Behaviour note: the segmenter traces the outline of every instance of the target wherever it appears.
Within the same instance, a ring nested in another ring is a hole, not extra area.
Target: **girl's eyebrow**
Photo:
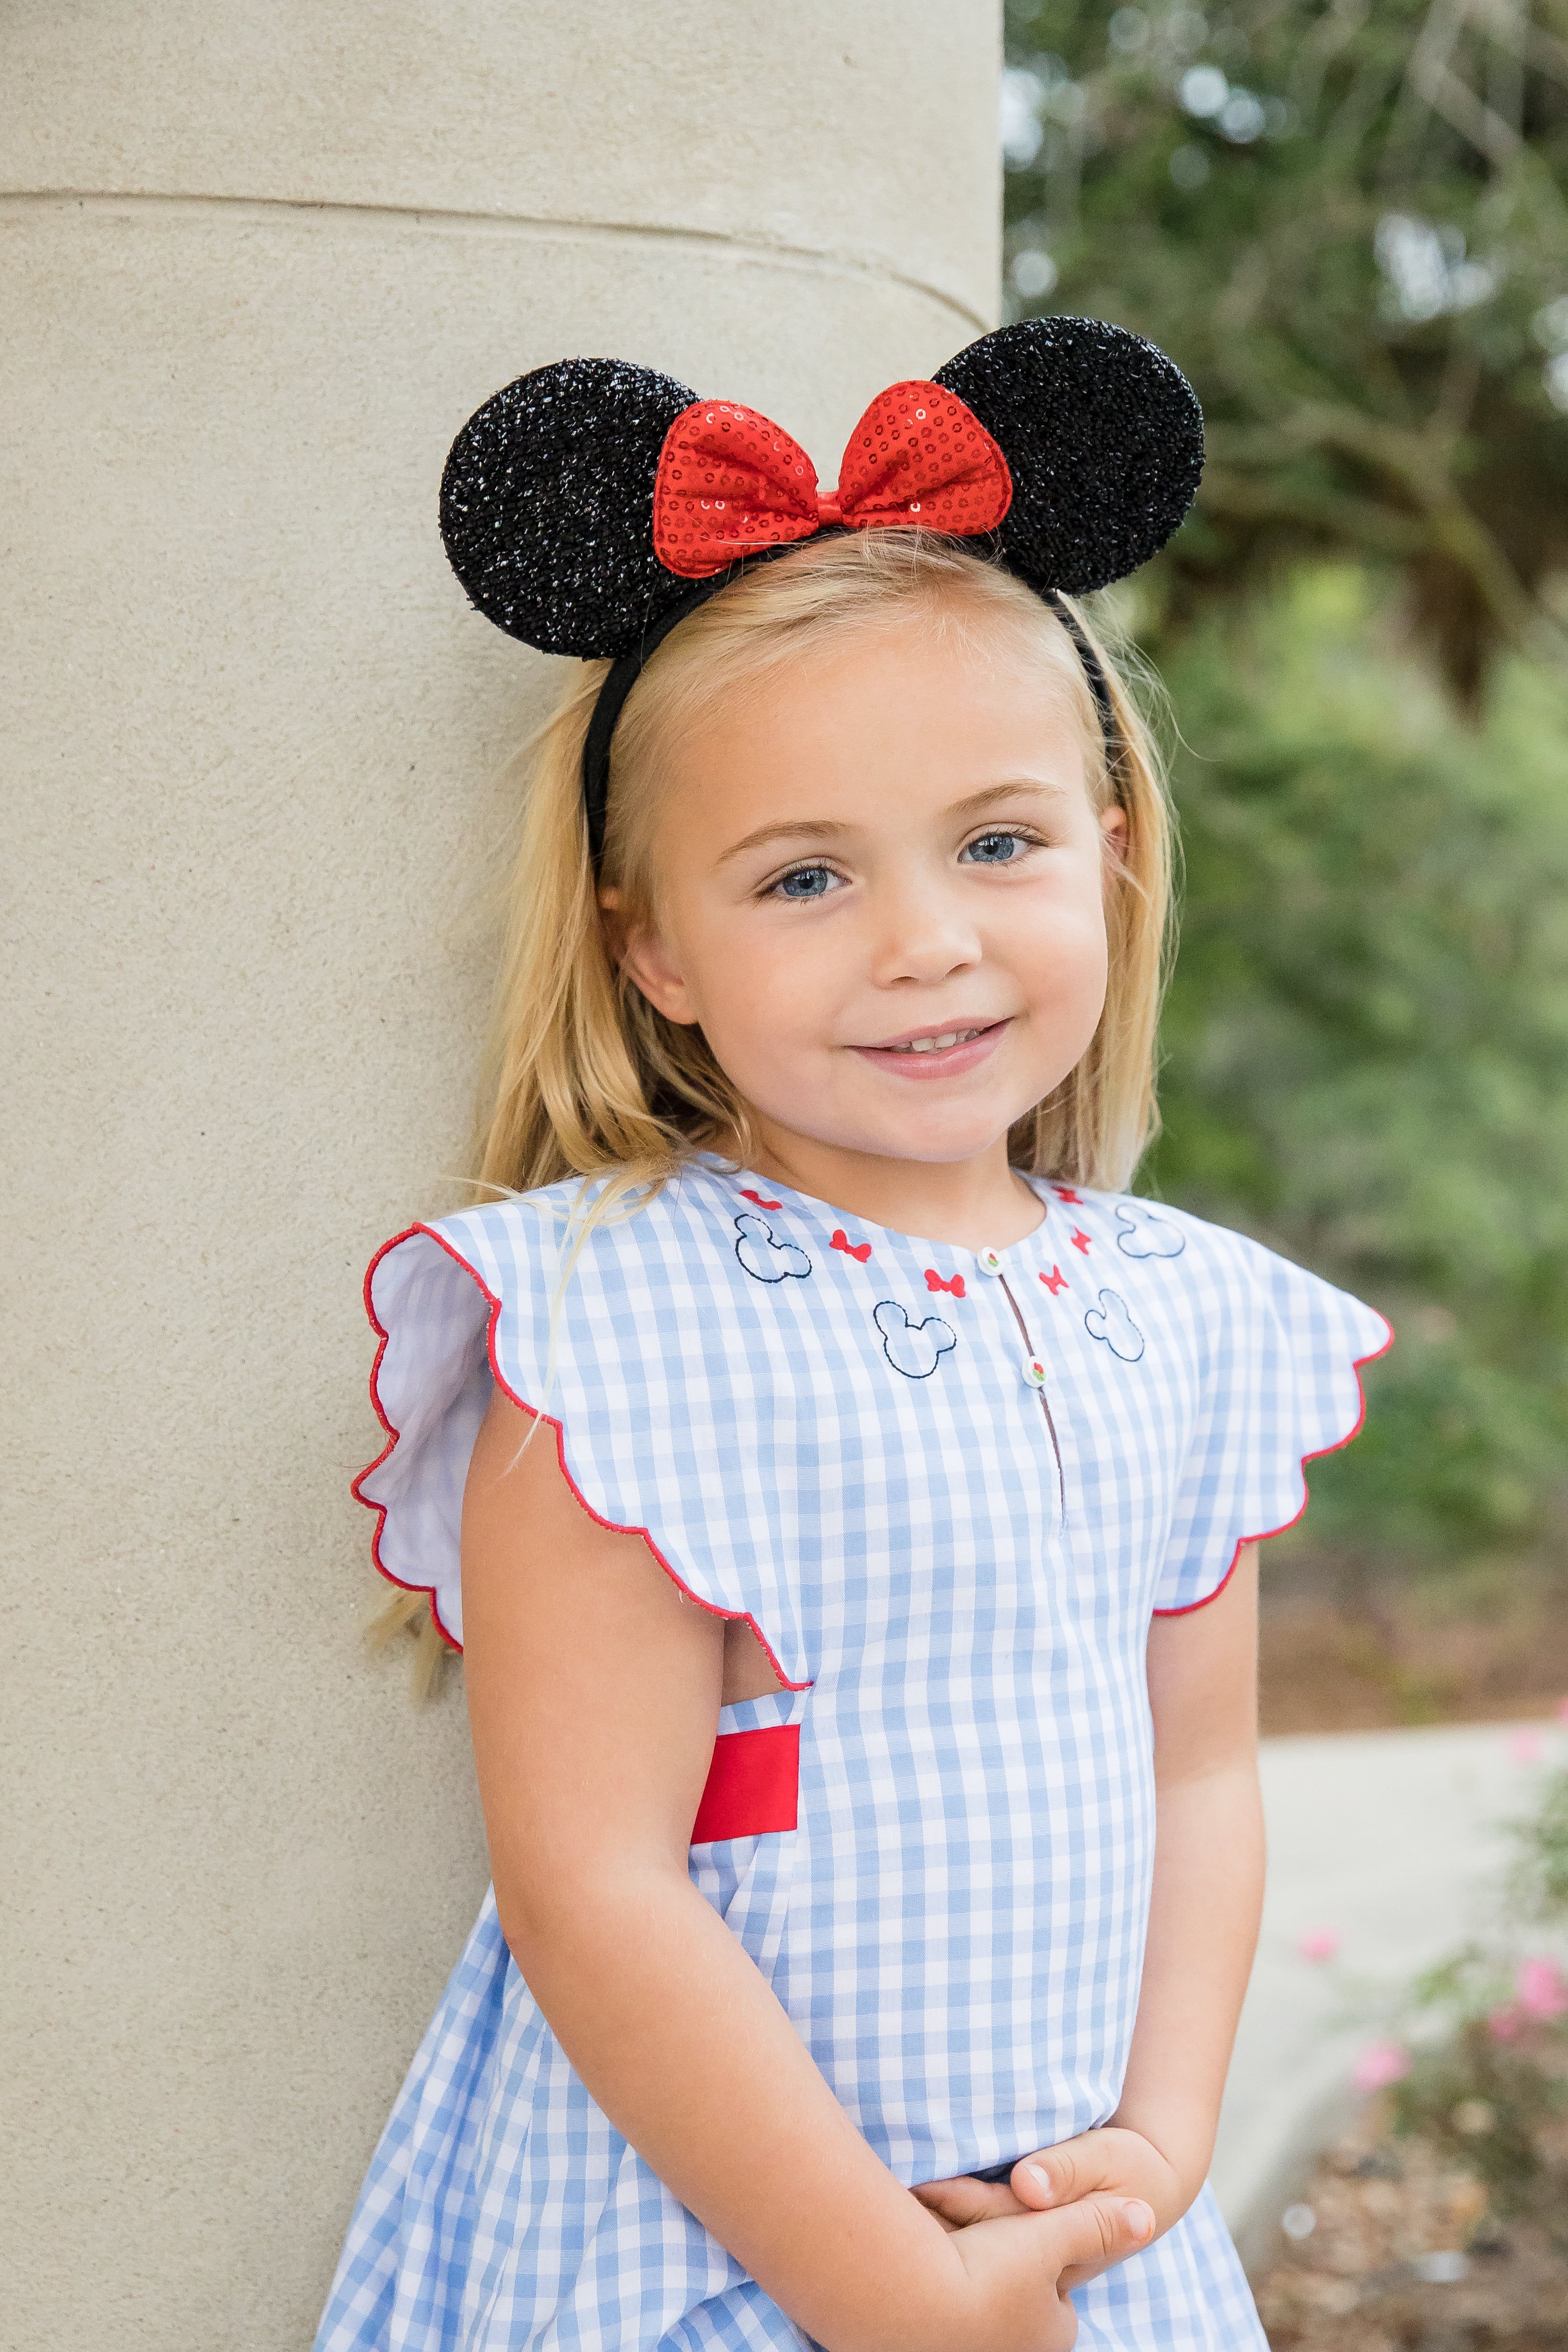
[[[858,829],[843,820],[802,818],[780,821],[756,828],[723,851],[716,863],[721,865],[748,851],[785,838],[821,840],[842,838]],[[1042,779],[1020,778],[986,787],[951,804],[944,814],[961,819],[981,814],[994,803],[1025,796],[1059,801],[1066,796],[1061,787]]]
[[[841,820],[803,818],[780,821],[755,829],[723,851],[717,862],[720,866],[749,850],[785,838],[841,838],[857,829]]]
[[[1056,783],[1041,778],[1019,777],[981,790],[952,804],[947,812],[950,816],[965,816],[981,814],[991,806],[1023,796],[1059,801],[1067,797],[1063,788]]]

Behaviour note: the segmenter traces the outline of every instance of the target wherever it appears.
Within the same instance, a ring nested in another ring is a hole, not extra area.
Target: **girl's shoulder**
[[[608,1177],[572,1178],[476,1206],[416,1228],[478,1274],[492,1273],[532,1287],[544,1283],[599,1286],[661,1280],[673,1295],[685,1285],[705,1290],[716,1265],[733,1251],[749,1197],[737,1193],[735,1175],[693,1161],[658,1185],[626,1186]]]
[[[1358,1345],[1358,1353],[1381,1352],[1390,1339],[1389,1326],[1376,1310],[1248,1234],[1213,1223],[1160,1200],[1052,1183],[1047,1188],[1052,1202],[1070,1210],[1076,1225],[1069,1244],[1081,1235],[1091,1243],[1101,1276],[1183,1292],[1199,1314],[1226,1318],[1268,1310],[1287,1319],[1330,1318]]]
[[[388,1444],[354,1488],[379,1517],[374,1556],[384,1574],[407,1587],[430,1590],[437,1623],[456,1644],[461,1642],[460,1528],[463,1488],[477,1433],[496,1389],[550,1431],[563,1471],[589,1514],[605,1526],[640,1533],[681,1589],[710,1609],[752,1620],[786,1685],[805,1680],[799,1622],[777,1520],[757,1479],[752,1419],[757,1407],[755,1308],[750,1328],[743,1310],[765,1286],[736,1254],[752,1250],[752,1210],[733,1198],[737,1180],[696,1166],[650,1193],[627,1196],[605,1181],[562,1182],[408,1228],[376,1253],[366,1278],[366,1307],[380,1340],[371,1386]]]
[[[1176,1368],[1186,1399],[1171,1522],[1154,1605],[1160,1614],[1182,1614],[1203,1605],[1223,1587],[1245,1543],[1289,1527],[1306,1506],[1306,1465],[1348,1443],[1361,1428],[1366,1406],[1359,1372],[1392,1345],[1393,1330],[1380,1312],[1254,1238],[1156,1201],[1054,1186],[1054,1195],[1069,1205],[1096,1271],[1100,1328],[1114,1346],[1120,1329],[1133,1333],[1142,1355],[1143,1332],[1161,1335],[1166,1364]]]

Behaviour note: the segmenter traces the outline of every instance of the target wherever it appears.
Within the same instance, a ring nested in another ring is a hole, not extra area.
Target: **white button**
[[[1022,1375],[1026,1383],[1036,1389],[1043,1388],[1047,1378],[1046,1367],[1038,1358],[1031,1358],[1026,1360],[1022,1368]]]
[[[976,1260],[979,1270],[992,1276],[1001,1276],[1003,1269],[1003,1258],[1001,1253],[994,1248],[984,1248],[976,1253]]]

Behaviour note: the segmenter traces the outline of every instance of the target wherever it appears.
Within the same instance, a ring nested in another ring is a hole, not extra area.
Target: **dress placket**
[[[1026,1382],[1037,1392],[1053,1453],[1057,1474],[1060,1527],[1065,1529],[1068,1523],[1064,1458],[1047,1387],[1047,1375],[1045,1362],[1037,1351],[1022,1310],[1004,1270],[1002,1253],[990,1247],[976,1254],[981,1270],[996,1280],[1024,1341],[1026,1353],[1022,1373]]]

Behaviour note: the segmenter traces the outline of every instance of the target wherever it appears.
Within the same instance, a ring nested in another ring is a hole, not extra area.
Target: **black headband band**
[[[625,703],[651,656],[683,619],[745,572],[747,566],[791,551],[787,549],[767,549],[692,586],[649,626],[636,648],[615,660],[603,680],[584,744],[582,765],[583,800],[592,866],[596,876],[604,858],[612,739]],[[1058,591],[1046,591],[1042,599],[1058,617],[1074,645],[1093,695],[1108,756],[1113,764],[1121,742],[1110,686],[1097,653],[1075,614]]]
[[[1121,735],[1107,676],[1096,649],[1075,614],[1058,591],[1046,591],[1043,599],[1060,621],[1076,649],[1094,698],[1108,756],[1113,764],[1121,746]]]
[[[653,653],[685,618],[752,567],[791,551],[786,546],[759,550],[710,578],[694,583],[651,623],[633,649],[614,660],[602,683],[584,745],[582,764],[583,799],[592,865],[596,876],[604,856],[612,739],[626,701]]]

